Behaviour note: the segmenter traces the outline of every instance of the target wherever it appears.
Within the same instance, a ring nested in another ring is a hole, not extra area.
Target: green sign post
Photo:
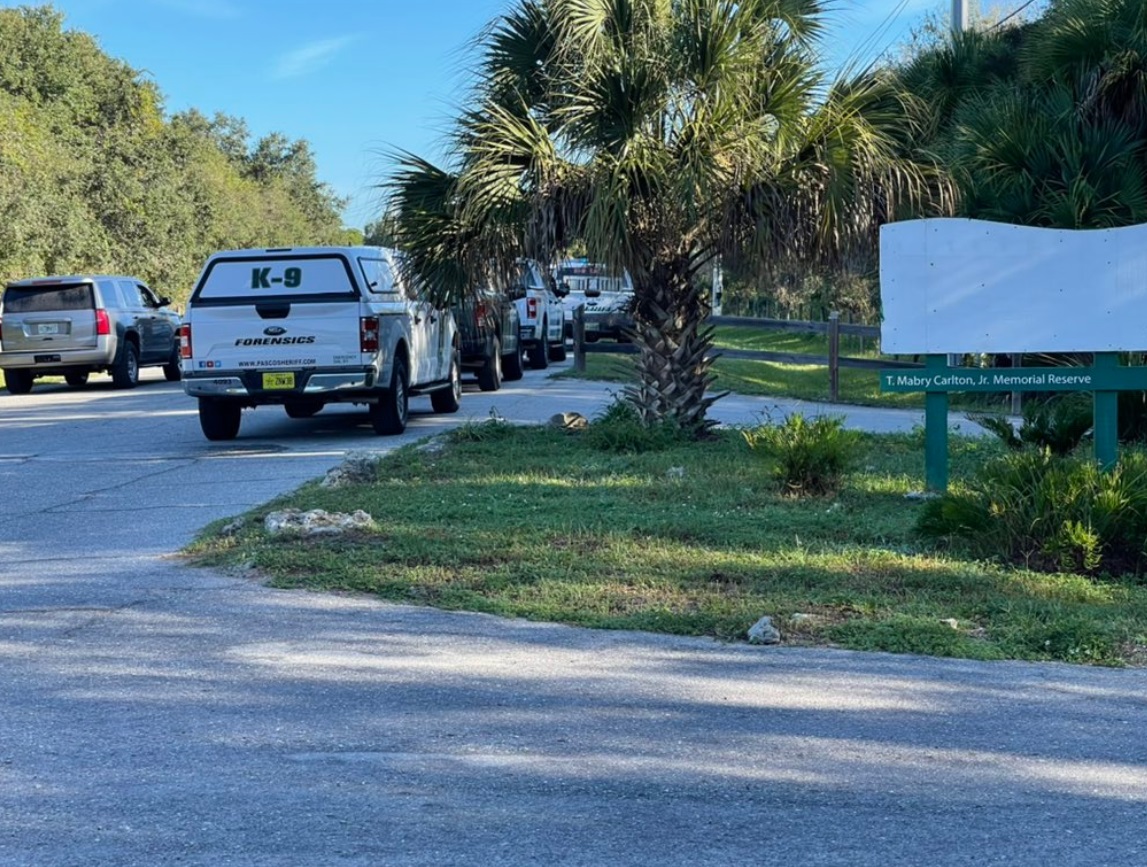
[[[880,375],[881,390],[885,392],[925,392],[925,477],[928,490],[938,492],[946,491],[948,479],[948,393],[953,392],[1049,391],[1089,391],[1094,393],[1094,416],[1093,437],[1095,458],[1104,469],[1114,466],[1118,456],[1118,395],[1120,391],[1147,390],[1147,367],[1120,366],[1117,352],[1095,353],[1093,367],[1023,368],[980,369],[976,368],[949,368],[945,355],[927,355],[924,368],[917,370],[881,370]]]

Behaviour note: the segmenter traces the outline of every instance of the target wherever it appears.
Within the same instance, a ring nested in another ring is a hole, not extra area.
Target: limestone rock
[[[749,629],[747,634],[749,643],[753,644],[766,645],[777,644],[781,642],[782,636],[778,629],[774,626],[769,616],[762,617]]]
[[[339,535],[349,530],[364,529],[371,529],[375,526],[373,518],[363,510],[357,510],[352,513],[332,513],[319,509],[304,511],[295,508],[270,513],[265,517],[264,526],[267,532],[273,535],[290,534],[309,537],[335,535]]]
[[[378,455],[371,452],[353,452],[348,454],[342,463],[328,471],[320,484],[321,487],[333,488],[342,487],[353,484],[366,484],[377,480],[378,474]]]

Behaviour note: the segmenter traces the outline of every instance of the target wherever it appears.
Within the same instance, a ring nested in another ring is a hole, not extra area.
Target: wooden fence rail
[[[803,333],[827,334],[829,342],[829,355],[821,355],[717,348],[714,353],[716,357],[827,367],[829,375],[829,399],[834,402],[839,399],[839,371],[841,367],[866,370],[923,368],[923,364],[896,360],[844,357],[840,355],[840,335],[877,339],[880,335],[880,327],[839,322],[839,313],[833,312],[827,322],[819,322],[757,318],[716,316],[709,318],[708,322],[714,325],[732,326]],[[638,354],[638,349],[630,343],[586,343],[585,338],[584,307],[578,306],[573,317],[574,366],[576,370],[585,372],[585,354],[601,353],[618,354]]]

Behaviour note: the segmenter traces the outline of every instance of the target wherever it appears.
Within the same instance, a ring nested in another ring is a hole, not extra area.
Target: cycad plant
[[[825,20],[824,3],[809,0],[519,0],[479,38],[474,92],[452,135],[453,162],[444,170],[413,154],[399,153],[389,181],[402,244],[419,276],[448,293],[460,292],[524,255],[550,262],[573,242],[582,242],[590,258],[630,272],[634,284],[638,382],[626,394],[644,422],[668,421],[695,435],[706,431],[713,343],[697,278],[718,256],[765,271],[801,261],[840,262],[857,248],[871,250],[876,227],[906,202],[922,204],[944,188],[928,167],[905,158],[912,98],[875,73],[828,83],[821,73],[815,46]]]

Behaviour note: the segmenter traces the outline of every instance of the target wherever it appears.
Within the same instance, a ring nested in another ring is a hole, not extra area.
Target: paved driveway
[[[319,474],[350,450],[390,446],[440,429],[442,418],[418,413],[406,437],[385,441],[371,435],[364,415],[335,409],[303,422],[263,408],[244,421],[243,438],[220,446],[201,439],[191,402],[172,386],[151,379],[135,391],[39,389],[26,398],[0,398],[0,865],[622,864],[1147,864],[1147,672],[1098,670],[1056,665],[990,664],[820,650],[753,648],[632,633],[592,631],[384,604],[359,597],[268,590],[243,578],[187,568],[167,556],[207,521],[239,512]],[[539,419],[563,408],[589,412],[609,396],[604,388],[552,382],[532,371],[495,397],[468,390],[461,416]],[[731,422],[759,412],[762,401],[718,405]],[[885,414],[880,424],[914,425]]]

